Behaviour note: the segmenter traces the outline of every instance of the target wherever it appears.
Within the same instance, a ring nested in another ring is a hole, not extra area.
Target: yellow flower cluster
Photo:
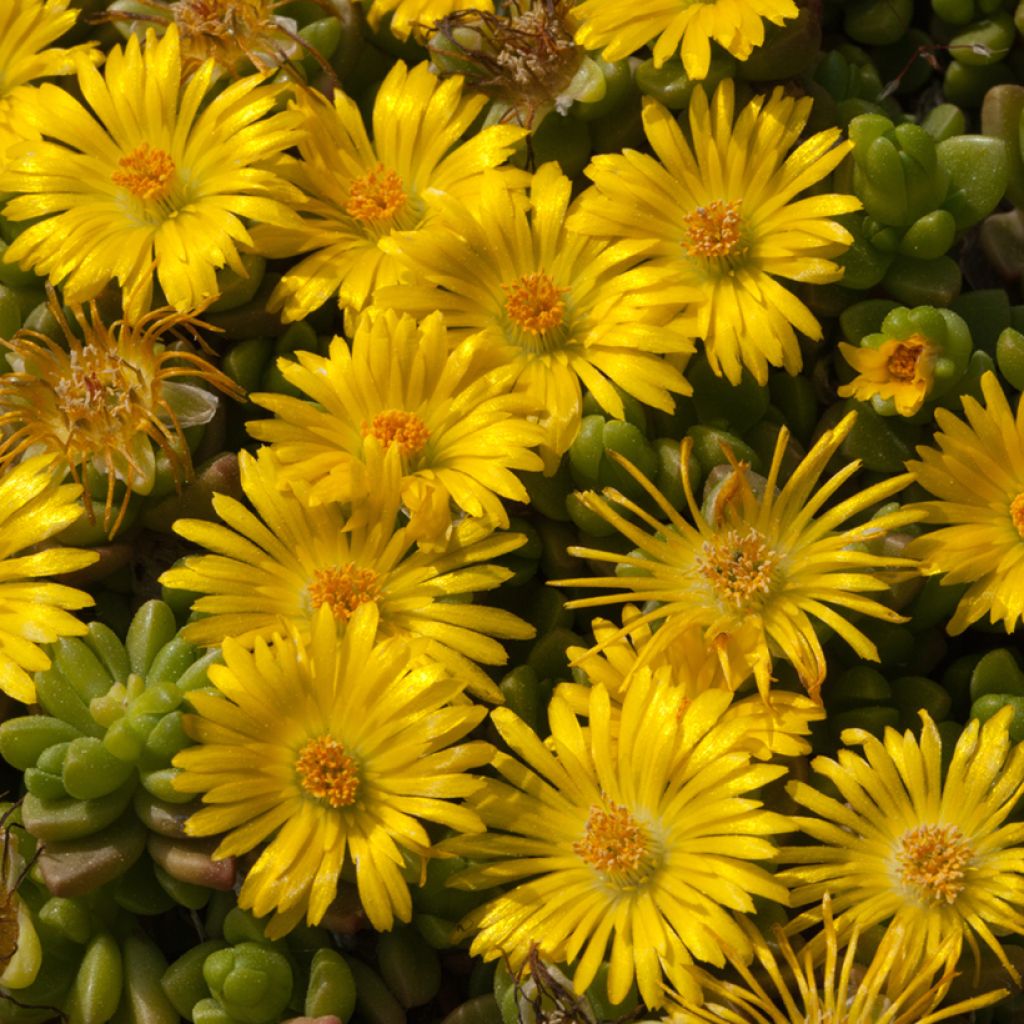
[[[291,323],[336,304],[345,333],[276,366],[287,387],[250,396],[267,415],[246,425],[259,450],[238,454],[241,499],[216,493],[212,518],[178,518],[173,530],[194,548],[160,582],[197,595],[183,639],[223,651],[185,721],[193,745],[175,756],[176,786],[205,804],[186,824],[189,836],[217,837],[215,858],[253,854],[237,899],[276,937],[326,918],[347,881],[375,930],[412,919],[414,887],[433,859],[464,858],[451,886],[485,896],[458,925],[473,954],[522,972],[535,956],[566,965],[579,994],[606,970],[605,995],[620,1005],[632,992],[680,1023],[926,1024],[991,1004],[1002,991],[944,1006],[962,952],[992,957],[1019,982],[1002,939],[1024,933],[1024,745],[1011,743],[1009,708],[947,740],[925,711],[918,731],[845,729],[835,755],[804,761],[826,710],[829,640],[837,636],[857,659],[878,660],[877,627],[905,622],[892,588],[924,571],[968,586],[949,627],[955,634],[986,615],[1012,630],[1024,614],[1024,403],[1013,413],[995,375],[984,376],[962,419],[939,409],[937,439],[901,472],[856,490],[860,462],[843,454],[857,415],[832,418],[803,451],[781,426],[760,474],[731,450],[700,496],[692,437],[676,447],[675,502],[651,472],[605,452],[621,485],[575,495],[607,541],[568,546],[569,611],[622,604],[621,621],[592,620],[593,643],[568,646],[571,670],[532,725],[506,706],[498,670],[537,633],[498,594],[530,540],[517,523],[532,501],[525,479],[551,480],[579,435],[588,405],[621,422],[633,403],[673,416],[698,347],[711,373],[734,385],[802,367],[800,340],[823,336],[813,311],[781,282],[835,283],[850,235],[836,219],[861,205],[823,184],[850,150],[835,128],[805,136],[812,103],[778,89],[739,105],[734,81],[695,90],[683,123],[652,99],[641,114],[649,150],[596,155],[580,195],[556,163],[520,169],[525,127],[480,123],[486,98],[422,65],[395,64],[378,89],[367,122],[355,98],[270,81],[293,39],[277,3],[237,2],[243,39],[202,35],[195,5],[149,0],[149,27],[98,62],[94,49],[44,50],[72,21],[62,0],[17,0],[13,8],[37,29],[4,65],[10,16],[0,12],[0,190],[6,222],[20,226],[3,259],[59,288],[73,315],[52,304],[64,341],[26,330],[5,341],[10,369],[0,383],[0,690],[32,702],[31,674],[50,665],[40,646],[85,629],[70,613],[91,599],[66,584],[37,579],[84,569],[96,553],[41,545],[80,516],[82,485],[105,473],[106,525],[118,529],[114,493],[151,494],[159,456],[192,474],[186,430],[213,417],[210,387],[238,391],[205,357],[171,344],[255,257],[278,261],[265,309]],[[678,53],[693,79],[707,74],[712,41],[740,60],[798,9],[787,0],[663,2],[624,23],[616,1],[584,0],[573,8],[575,39],[614,60],[652,42],[656,65]],[[365,15],[404,38],[454,9],[446,0],[372,0]],[[125,315],[108,327],[97,303],[119,290]],[[785,907],[803,908],[769,941],[765,921]],[[855,958],[873,928],[878,946],[859,981]],[[893,499],[914,483],[936,497],[899,508]],[[76,71],[79,91],[28,81]]]

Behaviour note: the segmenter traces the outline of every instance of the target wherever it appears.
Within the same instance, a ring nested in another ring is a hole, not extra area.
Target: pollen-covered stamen
[[[926,350],[925,342],[913,338],[898,342],[887,360],[887,372],[891,378],[903,382],[909,382],[914,380],[916,375],[919,361]]]
[[[129,422],[129,415],[134,405],[145,401],[144,382],[139,370],[108,349],[95,346],[88,346],[72,352],[69,361],[70,373],[54,382],[53,389],[58,405],[71,427],[85,423],[95,427],[108,417],[115,417],[124,422],[125,430],[134,429],[137,425],[133,420]]]
[[[501,285],[506,294],[505,311],[509,318],[523,330],[538,335],[564,323],[566,305],[562,296],[570,290],[566,288],[559,289],[549,275],[541,270],[522,276],[517,281]]]
[[[307,741],[298,754],[294,766],[302,788],[313,797],[325,801],[335,808],[350,806],[356,801],[359,787],[358,765],[355,759],[347,754],[343,745],[327,734]]]
[[[779,556],[765,541],[762,535],[752,527],[744,534],[732,528],[713,541],[706,542],[703,547],[704,557],[697,562],[700,575],[711,584],[721,598],[741,608],[756,596],[770,591]]]
[[[688,255],[707,259],[739,255],[745,248],[742,242],[742,224],[739,209],[741,201],[728,201],[716,200],[702,206],[686,216],[687,240],[683,243]]]
[[[900,880],[904,887],[910,890],[923,902],[952,904],[965,886],[964,871],[974,854],[962,831],[955,825],[922,825],[903,834],[895,855]]]
[[[175,165],[170,155],[163,150],[144,143],[118,161],[118,169],[110,176],[113,183],[126,189],[139,198],[145,200],[160,200],[166,198],[170,192],[175,172]]]
[[[1010,507],[1010,516],[1012,522],[1022,539],[1024,539],[1024,492],[1020,492],[1012,501]]]
[[[391,218],[405,207],[407,199],[402,180],[397,173],[378,164],[376,168],[351,183],[345,209],[350,216],[365,223],[373,224]]]
[[[635,819],[627,808],[611,802],[606,807],[592,806],[585,827],[583,838],[573,843],[573,851],[592,867],[603,873],[616,883],[634,885],[643,881],[655,865],[651,839],[646,828]]]
[[[403,456],[411,457],[419,454],[427,444],[430,433],[423,421],[415,414],[399,410],[387,410],[377,414],[370,423],[364,421],[361,428],[363,436],[372,436],[386,449],[396,444]]]
[[[338,621],[347,622],[356,609],[362,604],[374,601],[379,597],[381,588],[379,575],[371,569],[357,567],[353,562],[317,570],[308,588],[310,603],[316,610],[326,603]]]

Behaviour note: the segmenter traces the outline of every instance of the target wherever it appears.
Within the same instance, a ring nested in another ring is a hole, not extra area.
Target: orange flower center
[[[739,211],[741,201],[728,201],[716,200],[704,206],[699,207],[685,218],[689,239],[683,243],[689,255],[707,259],[730,256],[742,252],[741,231],[742,224]]]
[[[562,295],[570,289],[559,289],[549,275],[540,270],[523,276],[511,284],[501,284],[506,294],[505,310],[509,318],[523,330],[539,335],[563,323],[566,307]]]
[[[310,601],[315,609],[327,604],[338,621],[346,623],[360,605],[377,599],[380,593],[379,575],[371,569],[360,568],[351,563],[317,570],[308,589]]]
[[[134,418],[127,419],[135,403],[144,400],[141,389],[144,382],[139,370],[116,354],[98,346],[89,345],[76,352],[69,362],[68,372],[54,383],[53,388],[59,406],[71,427],[86,423],[95,425],[101,422],[109,428],[113,418],[123,419],[125,428],[134,429],[137,425]]]
[[[887,370],[890,377],[901,382],[910,382],[915,379],[918,363],[926,348],[926,344],[921,340],[916,340],[917,336],[898,343],[887,361]]]
[[[119,168],[110,176],[113,183],[126,189],[139,198],[145,200],[158,200],[166,198],[169,193],[175,170],[174,162],[166,152],[158,148],[150,147],[148,143],[143,143],[129,154],[121,158],[118,163]]]
[[[1015,497],[1011,503],[1010,508],[1010,514],[1011,520],[1023,540],[1024,538],[1024,491]]]
[[[359,786],[358,766],[356,761],[345,752],[344,746],[328,735],[323,735],[307,742],[301,749],[295,762],[295,769],[303,789],[317,799],[324,800],[335,808],[350,806],[355,802]]]
[[[573,851],[588,864],[618,881],[635,884],[643,881],[649,875],[654,864],[649,837],[645,828],[637,822],[625,807],[610,802],[607,810],[597,806],[591,806],[583,837],[573,844]]]
[[[357,220],[373,224],[392,217],[405,206],[407,199],[401,178],[393,171],[385,168],[383,164],[378,164],[376,168],[362,177],[355,179],[349,187],[349,197],[345,205],[347,213]]]
[[[961,830],[956,825],[922,825],[903,835],[896,857],[901,883],[924,902],[953,904],[964,887],[964,869],[974,854]]]
[[[388,410],[377,414],[369,424],[364,421],[362,428],[363,436],[372,436],[385,448],[397,445],[403,456],[410,457],[419,454],[425,446],[430,436],[430,432],[420,418],[414,414],[399,410]]]
[[[763,537],[757,530],[750,528],[745,535],[731,528],[713,542],[706,542],[703,547],[704,557],[698,560],[698,569],[702,577],[710,583],[721,598],[739,607],[744,607],[756,594],[769,592],[780,556],[766,544]]]

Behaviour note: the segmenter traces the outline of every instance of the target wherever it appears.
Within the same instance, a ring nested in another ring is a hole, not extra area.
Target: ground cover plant
[[[1024,431],[1024,8],[1006,0],[448,0],[0,0],[0,1020],[12,1024],[625,1024],[1011,1024],[1024,1018]]]

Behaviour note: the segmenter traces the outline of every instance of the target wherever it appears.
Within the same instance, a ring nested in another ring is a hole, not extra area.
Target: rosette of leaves
[[[234,861],[212,862],[208,843],[185,838],[184,822],[196,807],[173,787],[172,757],[190,742],[182,726],[189,692],[207,685],[207,669],[219,656],[215,650],[204,654],[180,638],[172,610],[163,601],[149,601],[136,612],[123,643],[107,626],[93,621],[84,637],[63,639],[52,647],[52,667],[35,675],[40,713],[11,719],[0,726],[0,755],[24,774],[25,793],[20,810],[25,829],[43,845],[36,864],[49,891],[57,897],[78,897],[114,881],[115,902],[134,913],[156,913],[178,903],[191,907],[203,906],[211,888],[230,888],[234,880]]]

